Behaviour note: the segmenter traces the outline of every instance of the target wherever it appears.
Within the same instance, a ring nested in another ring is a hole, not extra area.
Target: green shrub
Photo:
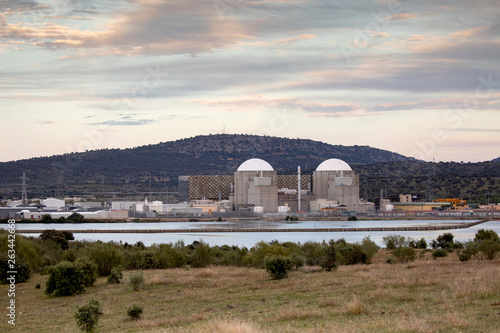
[[[320,265],[324,270],[329,271],[333,270],[337,268],[337,256],[336,245],[334,240],[330,240],[328,244],[324,243],[324,255],[321,261],[320,260]]]
[[[370,239],[370,236],[364,237],[361,243],[361,247],[366,255],[366,263],[371,263],[373,256],[377,253],[380,248],[375,242]]]
[[[37,283],[35,286],[36,289],[40,289],[41,287],[40,283]]]
[[[112,267],[110,275],[108,275],[107,280],[108,283],[111,284],[119,284],[122,278],[123,278],[122,267],[120,267],[122,266]]]
[[[359,219],[355,216],[351,216],[346,220],[351,221],[356,221]]]
[[[360,245],[356,244],[351,244],[346,242],[345,239],[341,238],[334,243],[336,254],[336,263],[340,265],[352,265],[362,263],[367,263],[368,261],[367,256]]]
[[[41,219],[40,218],[40,223],[53,223],[53,219],[50,214],[47,214],[43,215]]]
[[[209,245],[206,243],[202,241],[198,242],[193,242],[192,246],[194,247],[194,248],[189,258],[190,260],[189,264],[193,267],[200,268],[209,266],[211,262],[210,253],[211,249]]]
[[[444,257],[445,257],[449,254],[448,253],[445,249],[435,249],[432,253],[433,258]]]
[[[92,332],[97,325],[100,317],[102,316],[103,312],[98,301],[96,300],[90,300],[88,304],[82,306],[77,308],[77,310],[74,315],[78,326],[82,331],[87,332]]]
[[[428,245],[426,241],[424,238],[421,238],[416,244],[416,248],[421,249],[425,249],[429,246]]]
[[[138,291],[141,287],[144,282],[144,276],[142,271],[138,271],[130,275],[129,280],[130,283],[133,289],[133,290]]]
[[[297,253],[294,253],[289,257],[292,262],[294,269],[298,270],[297,269],[304,266],[305,262],[305,258],[304,256]]]
[[[28,281],[31,275],[31,271],[30,267],[28,263],[25,259],[23,255],[20,254],[19,253],[15,259],[15,269],[11,269],[10,265],[12,264],[12,261],[9,262],[10,258],[8,257],[7,252],[0,255],[0,284],[11,284],[7,279],[11,276],[6,272],[15,270],[17,273],[15,277],[15,283],[22,283]]]
[[[468,261],[470,260],[472,256],[477,254],[477,243],[475,242],[468,242],[463,245],[463,249],[459,249],[457,250],[457,254],[459,258],[459,260],[463,262]]]
[[[398,247],[392,251],[393,254],[396,259],[401,263],[413,262],[416,258],[416,250],[410,247]]]
[[[264,262],[266,257],[272,255],[277,255],[286,256],[288,255],[287,251],[280,243],[276,241],[268,243],[261,241],[254,246],[250,251],[250,255],[246,259],[248,264],[254,267],[264,268]]]
[[[289,271],[293,268],[293,264],[289,257],[282,256],[271,255],[266,257],[264,261],[264,267],[269,274],[273,279],[282,279],[287,276]]]
[[[500,241],[498,234],[495,231],[491,230],[487,230],[481,229],[476,233],[474,240],[476,242],[480,243],[487,240],[499,243]]]
[[[79,268],[83,285],[86,287],[88,287],[92,285],[96,282],[98,276],[97,265],[93,262],[87,259],[87,258],[81,257],[83,258],[80,258],[74,262]]]
[[[314,266],[319,265],[322,260],[323,260],[325,253],[324,246],[317,242],[313,242],[309,241],[309,242],[304,243],[301,248],[302,252],[304,255],[306,264],[310,266]]]
[[[97,278],[97,268],[94,263],[85,258],[81,258],[74,262],[63,261],[56,265],[49,267],[49,276],[46,282],[46,286],[45,293],[49,295],[53,295],[57,297],[74,295],[85,291],[85,287],[88,287],[94,284]]]
[[[117,244],[109,243],[103,243],[98,241],[94,243],[88,243],[85,249],[84,254],[90,259],[96,263],[98,270],[98,276],[107,276],[111,273],[111,269],[122,264],[123,262],[123,256],[121,252],[119,252]]]
[[[482,240],[477,246],[478,253],[481,254],[481,259],[485,258],[483,259],[493,260],[497,255],[500,251],[500,243],[490,240]]]
[[[39,238],[43,240],[44,241],[53,241],[59,245],[63,250],[68,250],[69,246],[68,240],[74,240],[74,236],[71,232],[54,230],[55,229],[49,229],[41,232]]]
[[[134,304],[129,308],[127,310],[127,314],[130,318],[132,320],[139,320],[143,312],[143,308],[140,306]]]
[[[45,293],[49,295],[53,295],[57,297],[73,295],[85,291],[85,286],[80,267],[76,264],[67,261],[63,261],[49,269],[49,276],[46,282],[46,286]]]
[[[75,212],[66,218],[67,223],[68,222],[73,223],[80,223],[84,222],[84,216],[76,212]]]
[[[386,246],[387,249],[392,250],[396,248],[405,246],[407,245],[407,241],[405,237],[400,235],[390,235],[383,237],[383,242]]]
[[[143,250],[140,256],[139,268],[142,269],[154,269],[161,268],[160,263],[157,257],[157,254],[152,250],[145,250],[144,252]]]
[[[431,247],[434,249],[440,248],[449,251],[449,252],[455,250],[453,249],[458,249],[462,246],[459,242],[454,242],[454,235],[450,233],[444,233],[443,235],[439,235],[436,240],[432,240]]]

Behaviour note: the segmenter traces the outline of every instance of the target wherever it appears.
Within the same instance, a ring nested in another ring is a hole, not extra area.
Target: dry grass
[[[291,332],[497,332],[500,313],[500,258],[493,261],[473,261],[462,263],[453,255],[437,260],[418,259],[415,263],[390,265],[383,263],[387,254],[382,251],[374,259],[374,264],[361,266],[342,266],[332,273],[306,268],[291,272],[289,278],[282,280],[272,280],[263,269],[228,267],[213,267],[202,269],[176,269],[143,271],[147,282],[140,291],[134,292],[128,284],[107,285],[105,278],[101,278],[83,294],[71,297],[53,298],[45,296],[43,289],[47,276],[34,275],[29,282],[16,285],[17,326],[13,327],[0,320],[0,332],[78,332],[73,315],[77,306],[87,302],[92,296],[101,303],[104,311],[97,332]],[[133,303],[143,306],[144,312],[141,321],[129,321],[125,311]],[[0,300],[5,302],[8,288],[4,284],[0,288]],[[37,283],[42,285],[42,289],[34,289]]]
[[[280,321],[297,320],[303,320],[311,318],[320,317],[324,315],[320,312],[316,310],[314,310],[300,309],[296,307],[288,307],[286,308],[281,310],[277,314],[273,319],[274,320]]]
[[[190,333],[204,333],[208,332],[219,333],[266,333],[253,323],[237,320],[216,319],[209,322],[202,326],[188,331]]]
[[[355,295],[352,301],[346,305],[346,311],[351,314],[356,315],[358,315],[363,314],[368,312],[365,304],[360,298],[358,295]]]

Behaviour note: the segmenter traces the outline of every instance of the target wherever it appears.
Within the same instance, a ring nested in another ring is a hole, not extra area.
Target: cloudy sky
[[[0,97],[1,161],[104,148],[125,148],[213,133],[257,134],[310,139],[341,145],[368,145],[427,160],[446,161],[484,161],[500,156],[500,2],[496,0],[420,0],[416,1],[366,0],[339,1],[329,0],[55,0],[2,0],[0,4]]]

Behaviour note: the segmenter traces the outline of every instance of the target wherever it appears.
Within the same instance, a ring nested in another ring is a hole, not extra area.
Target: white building
[[[48,199],[43,199],[39,202],[46,207],[43,209],[45,209],[52,210],[50,209],[55,210],[60,209],[65,207],[65,201],[60,199],[52,198],[46,198]]]

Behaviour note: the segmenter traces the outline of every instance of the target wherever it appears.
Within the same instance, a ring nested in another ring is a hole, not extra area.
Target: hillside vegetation
[[[20,177],[24,171],[28,178],[28,197],[84,195],[94,194],[101,197],[126,196],[136,196],[140,193],[176,191],[178,175],[201,175],[232,174],[243,161],[257,156],[267,161],[280,173],[294,173],[300,164],[305,174],[311,174],[320,163],[329,158],[339,158],[346,161],[360,176],[362,197],[373,200],[379,196],[381,188],[388,195],[409,193],[425,197],[428,187],[428,175],[432,173],[432,165],[388,151],[364,146],[349,146],[333,145],[310,140],[244,135],[223,135],[199,136],[192,138],[127,149],[107,149],[0,163],[0,196],[4,198],[21,197]],[[434,166],[435,174],[431,178],[434,197],[462,197],[477,202],[498,201],[500,180],[499,176],[500,162],[485,162],[481,163],[439,163]]]

